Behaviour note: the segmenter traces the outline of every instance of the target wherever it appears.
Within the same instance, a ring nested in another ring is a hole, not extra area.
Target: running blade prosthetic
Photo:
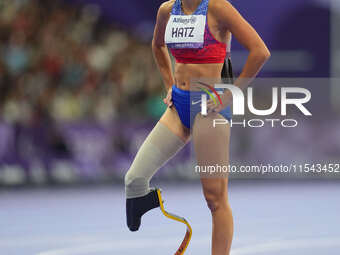
[[[192,229],[190,225],[186,219],[184,218],[171,213],[167,212],[164,208],[163,200],[161,194],[161,190],[159,189],[155,190],[157,191],[158,199],[160,204],[160,208],[163,214],[168,218],[182,223],[186,225],[187,230],[183,240],[180,246],[176,252],[175,255],[183,255],[185,251],[188,246],[191,239],[192,233]]]
[[[176,215],[168,212],[164,208],[163,200],[162,198],[160,189],[152,189],[148,194],[142,197],[129,199],[126,200],[126,204],[127,224],[131,231],[137,231],[141,224],[141,217],[147,212],[159,206],[164,216],[170,219],[185,224],[187,229],[184,238],[176,252],[175,255],[183,255],[190,242],[192,234],[192,229],[190,225],[185,218]]]

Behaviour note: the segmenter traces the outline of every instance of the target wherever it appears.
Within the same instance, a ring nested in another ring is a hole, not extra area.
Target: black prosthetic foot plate
[[[137,231],[139,228],[141,224],[141,217],[147,212],[151,210],[160,206],[160,203],[157,194],[157,189],[153,189],[146,195],[142,197],[133,198],[129,199],[126,200],[126,208],[127,224],[130,231]]]

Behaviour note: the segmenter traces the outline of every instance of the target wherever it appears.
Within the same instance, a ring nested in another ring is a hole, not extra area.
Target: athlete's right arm
[[[174,2],[173,0],[165,2],[161,5],[158,11],[157,17],[152,43],[152,49],[155,60],[162,77],[167,90],[167,91],[171,88],[175,81],[174,80],[171,61],[166,44],[165,43],[164,38],[166,26],[169,18],[172,6]]]

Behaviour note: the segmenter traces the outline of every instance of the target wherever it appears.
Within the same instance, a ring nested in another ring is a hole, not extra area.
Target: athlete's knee
[[[124,180],[125,184],[125,187],[133,187],[139,184],[145,183],[145,178],[141,177],[138,177],[131,173],[131,171],[128,171],[125,176]]]
[[[207,203],[207,205],[211,212],[213,213],[222,208],[224,208],[226,207],[228,203],[228,199],[226,194],[223,192],[217,189],[211,189],[204,192],[205,199]]]
[[[125,183],[126,197],[129,198],[139,197],[147,194],[149,190],[149,180],[145,177],[137,176],[131,173],[133,172],[129,171],[128,171],[124,179]]]

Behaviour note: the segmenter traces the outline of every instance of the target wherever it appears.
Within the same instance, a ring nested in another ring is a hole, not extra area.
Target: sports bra
[[[227,50],[227,44],[219,41],[210,32],[207,20],[207,16],[209,0],[202,0],[195,12],[191,15],[185,15],[182,10],[181,0],[176,0],[172,8],[171,14],[166,28],[165,37],[165,41],[171,53],[174,57],[177,63],[192,64],[225,63],[224,61],[230,48],[230,42]]]

